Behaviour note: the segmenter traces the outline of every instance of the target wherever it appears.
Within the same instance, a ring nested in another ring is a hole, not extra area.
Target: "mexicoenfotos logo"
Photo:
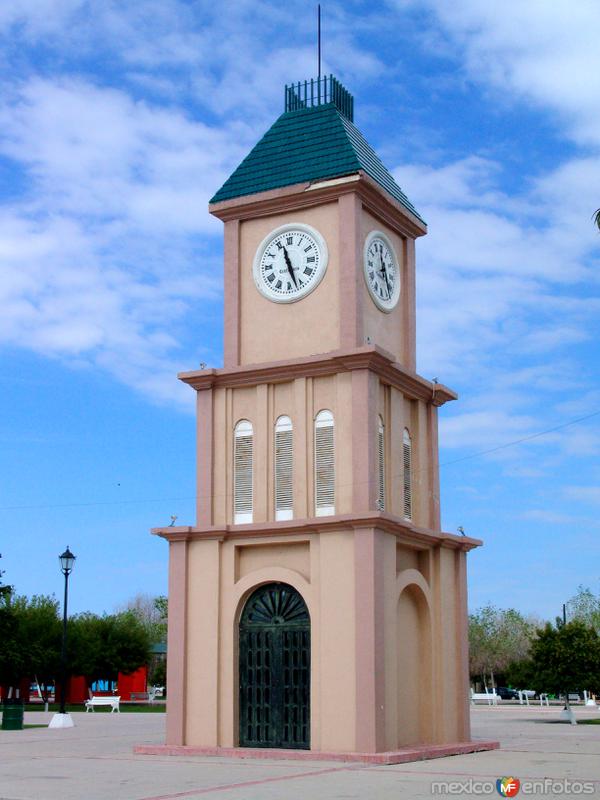
[[[505,776],[497,779],[496,784],[496,788],[499,795],[503,797],[507,797],[511,798],[516,796],[518,794],[520,787],[520,780],[512,776],[508,777]]]
[[[545,778],[530,780],[520,780],[512,776],[504,776],[494,780],[471,778],[465,780],[443,781],[434,781],[431,785],[431,794],[447,796],[494,796],[496,792],[502,797],[514,798],[520,793],[520,797],[532,795],[572,797],[582,795],[591,795],[596,793],[596,783],[592,781],[571,780],[567,778]]]

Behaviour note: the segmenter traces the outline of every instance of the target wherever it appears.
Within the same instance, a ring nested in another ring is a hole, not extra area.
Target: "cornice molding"
[[[198,540],[238,540],[253,539],[257,537],[278,537],[321,534],[351,529],[377,529],[395,535],[398,541],[416,549],[423,550],[438,546],[466,552],[483,545],[481,540],[444,532],[436,532],[416,526],[408,521],[388,513],[376,511],[358,515],[339,515],[328,517],[318,517],[299,520],[232,525],[197,527],[188,526],[155,528],[151,530],[152,534],[163,538],[170,542],[186,542]]]
[[[198,391],[219,387],[236,387],[288,381],[298,377],[312,377],[347,372],[359,369],[369,369],[378,375],[382,381],[402,391],[406,396],[440,406],[449,401],[457,400],[457,394],[442,384],[431,382],[408,370],[394,360],[392,355],[379,347],[371,345],[353,349],[333,351],[329,353],[290,360],[247,365],[229,369],[211,369],[178,373],[178,378]]]
[[[209,205],[209,212],[225,222],[235,219],[241,220],[269,215],[317,205],[336,200],[342,195],[354,192],[359,195],[366,209],[378,217],[401,236],[410,236],[415,238],[427,234],[427,226],[362,170],[360,172],[341,178],[301,183],[231,199]]]

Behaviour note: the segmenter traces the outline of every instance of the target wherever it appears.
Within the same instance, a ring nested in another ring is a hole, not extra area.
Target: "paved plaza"
[[[163,742],[165,715],[136,713],[111,714],[73,714],[76,728],[63,730],[33,728],[20,731],[0,731],[0,800],[193,800],[212,797],[236,800],[385,800],[439,796],[500,796],[489,788],[501,776],[516,776],[521,782],[546,778],[593,782],[592,797],[600,797],[600,726],[557,724],[559,710],[506,706],[497,708],[479,707],[472,709],[473,735],[481,739],[500,739],[501,750],[395,766],[370,766],[340,763],[226,759],[213,757],[146,756],[133,754],[134,744]],[[472,779],[487,784],[487,790],[471,793],[461,788],[457,793],[432,795],[432,782],[451,781],[464,784]],[[26,713],[26,723],[41,723],[51,716],[39,713]],[[583,708],[577,710],[578,719],[598,717],[599,713]],[[551,790],[534,796],[555,797],[575,796]]]

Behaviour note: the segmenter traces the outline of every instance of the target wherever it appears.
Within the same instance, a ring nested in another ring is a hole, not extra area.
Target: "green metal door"
[[[310,745],[310,620],[307,607],[301,595],[291,586],[280,582],[261,587],[253,593],[247,602],[242,615],[239,628],[240,746],[307,749]]]

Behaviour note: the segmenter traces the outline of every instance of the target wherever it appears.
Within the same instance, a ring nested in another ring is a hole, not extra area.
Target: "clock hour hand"
[[[296,279],[290,259],[286,248],[283,246],[283,251],[288,271],[293,282],[295,287],[298,288],[297,280]]]

